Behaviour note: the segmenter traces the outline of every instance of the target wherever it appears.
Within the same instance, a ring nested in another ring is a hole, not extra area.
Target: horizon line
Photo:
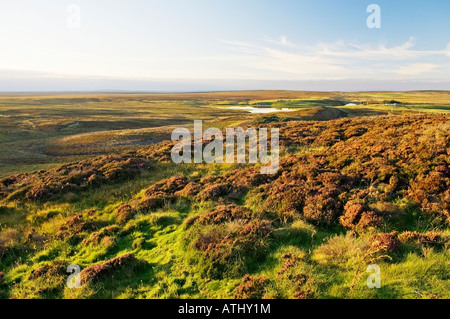
[[[7,91],[0,91],[0,95],[5,94],[62,94],[66,93],[77,94],[189,94],[212,93],[221,93],[244,92],[321,92],[326,93],[333,92],[346,93],[344,92],[359,93],[382,92],[450,92],[450,89],[447,90],[443,89],[425,89],[403,90],[354,90],[312,90],[276,89],[250,89],[220,90],[222,89],[214,90],[192,90],[194,91],[183,90],[163,91],[159,90],[155,91],[147,90],[114,90],[105,89],[103,90],[41,90]]]

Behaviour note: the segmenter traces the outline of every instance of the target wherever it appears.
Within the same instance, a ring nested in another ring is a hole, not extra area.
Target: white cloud
[[[325,79],[348,78],[389,78],[415,75],[445,78],[449,79],[449,72],[448,57],[450,57],[450,43],[444,50],[415,50],[416,40],[412,37],[403,43],[394,46],[366,44],[359,44],[354,42],[348,43],[341,41],[329,43],[318,43],[314,45],[297,45],[290,42],[285,36],[281,36],[280,40],[274,40],[265,36],[263,44],[258,44],[246,42],[226,42],[235,50],[244,56],[241,60],[241,65],[254,70],[265,71],[273,77],[293,79]]]
[[[285,35],[281,35],[279,39],[274,39],[266,36],[262,39],[267,42],[278,46],[293,47],[294,47],[294,45]]]
[[[286,36],[281,36],[280,41],[282,44],[287,46],[291,45],[291,44],[287,38]]]
[[[439,67],[439,65],[430,63],[415,63],[417,64],[412,64],[401,67],[393,71],[395,72],[395,73],[403,75],[416,75],[433,72],[435,70]]]

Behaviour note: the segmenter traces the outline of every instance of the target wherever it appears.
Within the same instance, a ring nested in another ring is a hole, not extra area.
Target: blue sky
[[[297,0],[162,0],[158,1],[130,0],[70,0],[5,0],[0,3],[0,91],[55,90],[146,90],[271,89],[361,90],[398,89],[450,89],[450,0],[425,1]],[[370,14],[365,11],[372,2],[381,8],[381,29],[368,29],[366,22]],[[74,11],[67,11],[73,3],[80,9],[79,28],[71,28],[68,19],[72,21]]]

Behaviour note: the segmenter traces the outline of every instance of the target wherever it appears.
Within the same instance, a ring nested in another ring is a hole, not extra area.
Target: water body
[[[297,109],[285,108],[280,109],[274,108],[257,108],[249,106],[234,106],[230,107],[221,107],[224,109],[232,109],[248,111],[250,113],[254,113],[254,114],[258,113],[262,113],[264,114],[268,113],[285,112],[295,111]]]

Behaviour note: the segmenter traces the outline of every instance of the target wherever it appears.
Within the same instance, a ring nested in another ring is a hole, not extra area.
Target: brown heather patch
[[[361,204],[349,201],[345,206],[344,212],[345,211],[344,215],[340,217],[340,221],[341,225],[349,229],[362,230],[366,229],[367,227],[374,226],[378,226],[382,223],[382,219],[373,212],[371,211],[366,211],[365,207]]]
[[[136,153],[127,154],[112,156],[105,156],[72,164],[66,164],[54,169],[44,170],[31,174],[21,174],[13,177],[5,178],[0,180],[0,195],[6,196],[10,199],[23,199],[45,201],[51,201],[55,195],[84,190],[103,184],[114,183],[126,180],[134,177],[138,175],[144,170],[150,168],[150,160],[142,157],[136,157]]]
[[[66,269],[68,265],[65,261],[56,260],[49,263],[47,263],[32,271],[30,274],[29,278],[32,279],[36,279],[46,277],[67,276],[67,274]]]
[[[221,205],[216,207],[216,209],[208,213],[202,215],[197,218],[196,223],[203,224],[220,224],[225,222],[229,222],[235,220],[243,220],[246,222],[250,221],[253,217],[253,212],[248,208],[236,205],[232,205],[224,206],[226,205]]]
[[[98,280],[102,278],[111,276],[117,271],[127,268],[135,266],[142,262],[136,258],[131,252],[127,254],[113,258],[103,263],[95,265],[90,266],[82,270],[80,274],[82,284],[83,283]]]
[[[131,205],[127,204],[122,204],[124,205],[119,206],[116,211],[117,211],[117,217],[116,219],[118,224],[122,225],[124,224],[133,218],[136,213],[136,211]]]
[[[120,227],[117,225],[109,225],[111,226],[104,227],[97,231],[92,233],[89,237],[84,239],[81,244],[83,245],[94,244],[100,244],[103,238],[117,234],[120,230]]]
[[[300,258],[290,252],[281,256],[284,261],[283,267],[277,272],[277,278],[289,282],[289,284],[293,285],[293,290],[294,298],[299,299],[310,299],[314,297],[314,294],[310,287],[309,276],[303,273],[299,273],[297,269]]]
[[[199,193],[196,198],[200,201],[215,200],[228,194],[230,190],[230,186],[229,185],[219,184],[214,184],[216,185],[207,186],[201,191]]]
[[[435,232],[428,232],[424,234],[421,234],[417,232],[407,231],[405,231],[398,236],[400,242],[404,243],[408,243],[412,242],[417,241],[423,244],[430,245],[441,245],[445,243],[445,241],[443,237],[439,233]]]
[[[175,177],[155,184],[148,189],[146,195],[150,200],[149,210],[162,206],[162,201],[170,203],[173,199],[169,195],[195,197],[200,201],[229,199],[236,200],[257,187],[262,187],[263,197],[258,209],[285,214],[297,213],[318,224],[334,224],[343,213],[346,193],[355,187],[363,188],[369,185],[373,188],[370,195],[375,200],[387,201],[402,196],[406,196],[421,206],[423,210],[449,219],[450,199],[449,165],[450,133],[446,129],[447,117],[432,115],[406,115],[393,117],[374,117],[334,120],[326,122],[296,122],[265,124],[265,126],[280,128],[281,145],[285,147],[295,146],[304,147],[310,146],[319,149],[300,156],[288,156],[280,159],[281,168],[278,173],[270,176],[260,175],[257,168],[242,169],[216,177],[203,178],[195,183],[183,177]],[[104,157],[75,164],[64,165],[57,169],[7,178],[0,181],[0,192],[6,196],[25,196],[37,199],[48,199],[54,194],[82,189],[89,186],[88,179],[109,182],[119,181],[136,175],[143,169],[148,169],[150,159],[161,160],[170,156],[171,140],[139,151],[116,156]],[[376,222],[374,214],[366,214],[362,219],[368,223]],[[158,192],[162,192],[168,196],[164,201]],[[417,127],[427,127],[423,132]]]
[[[185,237],[187,241],[187,246],[201,253],[201,257],[197,261],[205,275],[214,278],[222,278],[227,272],[231,272],[235,275],[241,274],[246,268],[246,262],[255,257],[264,255],[269,245],[273,227],[271,222],[257,218],[250,209],[234,205],[220,206],[211,212],[190,218],[185,223],[185,227],[188,231]]]
[[[372,249],[375,251],[382,251],[389,254],[393,252],[397,252],[401,246],[401,243],[398,238],[398,232],[394,231],[390,233],[384,233],[378,234],[371,238],[370,244]]]
[[[303,209],[303,217],[308,221],[320,225],[331,225],[335,223],[339,215],[342,210],[342,203],[339,199],[340,192],[336,189],[322,189],[320,194],[315,195],[307,197],[305,201],[305,205]]]
[[[136,210],[145,213],[151,212],[163,207],[168,204],[174,203],[176,201],[176,197],[163,192],[156,192],[158,193],[153,193],[152,195],[142,198],[138,204],[136,206]]]
[[[189,183],[186,177],[174,177],[156,183],[144,190],[144,197],[136,196],[126,203],[120,206],[116,209],[117,215],[117,223],[122,225],[133,218],[138,213],[149,213],[165,206],[165,205],[174,203],[178,197],[173,194],[178,193],[186,187]]]
[[[93,222],[84,220],[82,214],[79,214],[69,218],[64,224],[59,227],[56,237],[62,239],[72,239],[79,238],[82,233],[95,231],[97,227],[95,226]]]
[[[242,279],[242,283],[235,288],[234,299],[263,299],[265,293],[266,287],[270,282],[269,278],[265,276],[251,276],[247,273]]]
[[[244,221],[227,222],[221,229],[217,227],[209,230],[198,233],[192,245],[198,250],[213,255],[217,254],[222,256],[224,252],[234,253],[232,251],[235,247],[237,251],[242,250],[248,252],[257,251],[258,246],[262,244],[261,240],[269,237],[273,229],[270,222],[257,219],[255,219],[246,224]]]
[[[265,238],[269,236],[272,232],[273,228],[272,223],[266,220],[255,219],[245,226],[241,232],[240,230],[240,235],[244,236],[245,239],[250,242],[255,241],[259,238]]]
[[[281,277],[292,268],[296,266],[297,266],[299,259],[297,256],[291,253],[287,253],[281,256],[284,261],[284,263],[282,269],[278,271],[277,276],[280,277]]]
[[[183,189],[188,183],[188,181],[186,177],[174,177],[157,183],[148,188],[145,192],[146,197],[147,196],[152,196],[155,194],[163,193],[166,194],[173,194]]]
[[[191,182],[187,184],[182,190],[175,192],[175,195],[181,197],[192,197],[196,195],[201,191],[202,187],[202,185],[194,182]]]
[[[341,119],[324,122],[296,122],[265,124],[270,127],[280,127],[281,146],[313,147],[319,150],[300,156],[290,156],[280,159],[281,170],[273,176],[260,175],[257,168],[244,169],[229,173],[217,178],[203,179],[185,188],[189,182],[183,177],[175,177],[159,183],[148,189],[150,199],[158,190],[168,195],[185,196],[196,196],[199,201],[209,200],[239,199],[248,191],[262,185],[265,193],[261,209],[280,213],[293,212],[304,214],[303,208],[307,205],[306,216],[320,224],[336,223],[343,212],[342,207],[347,202],[337,198],[336,192],[343,197],[351,188],[372,186],[378,192],[372,192],[373,199],[386,201],[401,196],[406,196],[421,206],[423,210],[449,219],[449,157],[450,141],[447,115],[406,115],[393,117],[366,117],[350,119]],[[142,169],[148,169],[150,160],[168,160],[173,141],[167,141],[138,151],[115,156],[107,156],[74,164],[64,165],[56,169],[30,174],[23,174],[0,180],[0,193],[11,198],[24,196],[33,199],[48,200],[55,194],[85,189],[93,184],[89,181],[106,183],[118,181],[136,176]],[[320,188],[334,190],[328,193]],[[308,197],[311,203],[304,203]],[[373,216],[365,216],[370,220]],[[427,128],[420,131],[419,127]]]
[[[418,232],[408,231],[404,231],[406,232],[402,232],[398,237],[400,241],[400,242],[405,243],[414,242],[412,241],[418,240],[420,239],[420,235]]]

